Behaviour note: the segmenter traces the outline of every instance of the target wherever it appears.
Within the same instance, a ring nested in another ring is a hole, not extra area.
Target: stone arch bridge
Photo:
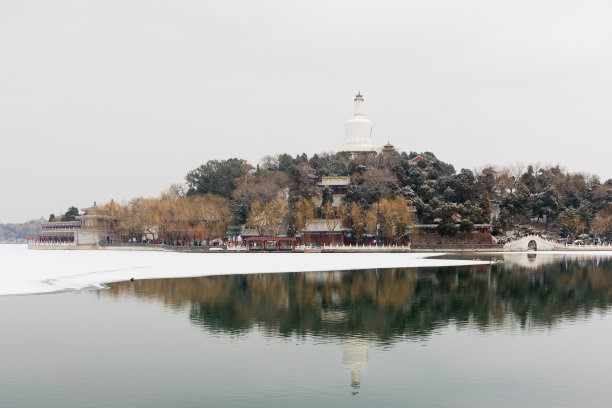
[[[558,245],[550,241],[545,240],[539,236],[535,236],[531,235],[522,238],[508,243],[504,245],[504,251],[521,252],[530,250],[537,251],[552,251]]]

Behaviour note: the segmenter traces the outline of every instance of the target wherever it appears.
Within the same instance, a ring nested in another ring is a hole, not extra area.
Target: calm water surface
[[[161,407],[240,406],[259,407],[362,406],[477,407],[556,406],[610,407],[612,403],[608,390],[612,374],[612,317],[612,258],[604,256],[523,255],[465,255],[471,258],[496,258],[505,262],[489,266],[416,269],[388,269],[315,273],[268,274],[140,281],[111,284],[107,290],[41,295],[0,297],[0,407]]]

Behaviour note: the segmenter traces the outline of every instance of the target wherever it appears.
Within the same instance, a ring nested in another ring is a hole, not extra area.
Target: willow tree
[[[332,202],[329,202],[321,207],[321,213],[325,222],[328,231],[330,235],[330,242],[333,242],[333,235],[337,230],[337,229],[343,225],[343,221],[346,217],[347,213],[345,206],[341,203],[336,207],[333,206]]]
[[[143,230],[146,236],[150,236],[153,241],[157,241],[160,237],[160,224],[162,223],[160,203],[161,203],[160,199],[156,198],[147,198],[142,200],[143,212]]]
[[[198,232],[209,244],[211,237],[219,237],[224,236],[227,228],[232,219],[229,200],[221,196],[210,194],[198,195],[190,197],[191,211],[191,219],[193,223],[194,230]]]
[[[146,236],[147,231],[151,232],[154,231],[152,223],[153,223],[152,216],[153,215],[151,199],[147,199],[140,197],[142,198],[136,198],[131,200],[128,205],[128,209],[129,219],[128,217],[130,239],[134,238],[138,241],[142,241],[143,237]]]
[[[366,212],[359,204],[355,202],[351,202],[348,206],[348,214],[352,233],[355,238],[357,245],[362,241],[363,237],[366,232],[367,224]]]
[[[293,204],[293,223],[297,231],[301,233],[307,224],[314,219],[315,213],[315,205],[313,199],[309,199],[301,197]]]
[[[411,229],[414,219],[411,203],[402,196],[392,198],[381,198],[377,204],[381,225],[382,234],[388,242],[401,243],[408,234]]]
[[[115,235],[119,241],[127,242],[132,241],[142,241],[144,236],[149,235],[155,240],[158,229],[158,223],[156,213],[159,200],[155,199],[136,198],[132,200],[127,204],[122,205],[117,203],[113,200],[101,207],[101,214],[109,219],[109,224]]]
[[[379,215],[376,207],[372,207],[365,211],[365,217],[366,233],[376,236],[378,228],[379,222]]]
[[[247,222],[248,225],[257,229],[259,234],[263,236],[277,236],[280,226],[288,212],[288,205],[286,199],[278,195],[276,198],[266,204],[262,204],[259,200],[253,202]]]
[[[130,231],[129,210],[127,206],[119,204],[113,200],[103,206],[100,211],[101,214],[109,219],[111,227],[119,241],[130,241]]]

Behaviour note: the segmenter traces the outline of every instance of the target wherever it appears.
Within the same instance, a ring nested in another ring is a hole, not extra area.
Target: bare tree
[[[238,187],[232,192],[232,202],[233,208],[237,215],[239,220],[246,219],[250,213],[251,205],[254,201],[258,201],[264,204],[273,200],[279,193],[283,189],[290,185],[290,178],[285,172],[269,172],[256,177],[250,177],[246,182],[240,183]]]
[[[386,197],[391,196],[398,186],[396,177],[387,169],[374,168],[365,171],[361,177],[356,181],[366,202],[373,203],[382,197]]]
[[[330,242],[334,242],[334,234],[339,226],[341,226],[341,220],[338,216],[338,209],[334,208],[333,203],[329,202],[321,207],[321,212],[325,221],[328,231],[330,235]]]
[[[259,164],[259,166],[262,170],[266,170],[273,171],[278,169],[279,161],[279,156],[277,155],[265,155],[261,160]]]

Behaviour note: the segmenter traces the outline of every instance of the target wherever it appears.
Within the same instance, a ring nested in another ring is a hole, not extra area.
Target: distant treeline
[[[48,220],[42,219],[33,220],[23,223],[12,223],[0,224],[0,243],[25,243],[28,237],[33,237],[39,234],[41,230],[40,223]],[[54,214],[50,214],[48,221],[70,221],[74,221],[79,213],[78,209],[76,207],[72,206],[63,214],[57,216]]]
[[[0,243],[12,243],[25,242],[26,238],[37,235],[40,231],[40,222],[44,220],[33,220],[25,223],[14,223],[0,224]]]
[[[350,176],[351,180],[344,204],[357,203],[367,211],[382,198],[404,197],[414,205],[421,223],[440,222],[444,227],[438,231],[452,236],[454,223],[450,223],[451,215],[460,215],[465,229],[469,230],[474,223],[493,223],[495,234],[500,235],[518,229],[521,233],[539,231],[563,237],[589,234],[594,237],[612,239],[612,178],[602,182],[598,176],[569,172],[557,166],[519,165],[508,168],[486,167],[476,171],[462,169],[457,172],[453,166],[440,160],[432,153],[392,153],[353,160],[346,154],[316,154],[310,158],[304,154],[293,157],[287,154],[266,157],[255,167],[240,159],[210,161],[186,174],[187,195],[216,194],[231,200],[232,210],[238,222],[247,221],[251,203],[256,200],[263,202],[270,201],[279,188],[289,189],[289,203],[297,202],[301,197],[310,198],[315,192],[313,180],[320,180],[322,176]]]

